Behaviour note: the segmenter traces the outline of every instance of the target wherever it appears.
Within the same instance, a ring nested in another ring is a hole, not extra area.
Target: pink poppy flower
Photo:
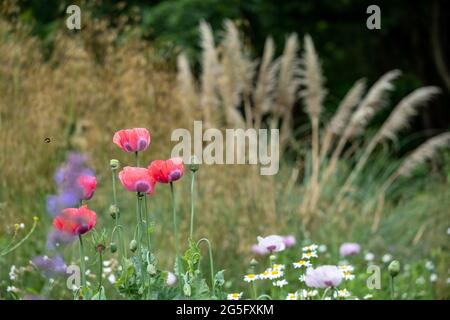
[[[75,236],[83,234],[91,230],[95,226],[96,222],[96,213],[93,211],[88,209],[87,205],[84,205],[79,208],[67,208],[62,211],[53,221],[53,225],[57,230],[65,232]]]
[[[89,200],[93,197],[96,187],[97,183],[96,178],[95,176],[83,175],[81,175],[77,180],[78,185],[81,187],[81,200]]]
[[[276,235],[269,235],[271,236],[263,237],[265,238],[259,236],[257,237],[258,243],[258,248],[259,246],[261,250],[264,250],[270,253],[283,251],[286,247],[286,246],[283,240],[283,237]]]
[[[156,182],[154,178],[150,175],[148,170],[146,168],[130,167],[126,166],[123,170],[119,172],[119,179],[124,187],[128,190],[133,192],[137,192],[149,194],[149,195],[153,194]]]
[[[305,282],[308,287],[318,288],[322,288],[335,287],[339,286],[342,281],[342,273],[337,266],[329,265],[325,265],[315,268],[316,269],[311,268],[307,269],[305,277]]]
[[[161,183],[169,183],[175,181],[179,179],[183,176],[184,172],[184,165],[182,159],[178,157],[163,161],[165,160],[156,160],[152,162],[148,168],[150,175],[152,175],[155,180]]]
[[[295,236],[291,235],[287,235],[289,236],[284,236],[283,239],[284,245],[285,243],[286,248],[289,248],[295,245],[296,244],[296,240]]]
[[[340,254],[343,258],[344,257],[355,255],[359,253],[360,251],[360,245],[356,243],[343,243],[340,247]]]
[[[150,135],[147,129],[143,128],[135,128],[131,129],[125,129],[117,131],[114,135],[113,139],[113,143],[120,147],[123,151],[128,152],[134,152],[143,151],[147,149],[151,142]]]

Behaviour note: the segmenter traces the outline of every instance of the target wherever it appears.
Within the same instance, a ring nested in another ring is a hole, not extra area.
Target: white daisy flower
[[[305,275],[300,275],[298,279],[300,282],[305,282],[305,277],[306,279]]]
[[[327,246],[325,245],[321,245],[318,247],[318,251],[322,253],[323,253],[327,251]]]
[[[392,255],[388,254],[386,254],[382,256],[382,261],[385,263],[387,263],[391,261],[392,259]]]
[[[305,289],[301,289],[303,290],[298,291],[298,297],[301,299],[307,299],[308,297],[308,291]]]
[[[244,281],[247,282],[252,282],[260,278],[259,277],[259,276],[255,274],[248,274],[244,276]]]
[[[87,261],[89,260],[89,257],[87,256],[85,256],[84,260]]]
[[[416,279],[416,284],[419,285],[424,285],[425,283],[425,279],[422,277],[420,277]]]
[[[317,296],[318,294],[318,290],[310,290],[308,291],[307,292],[307,297],[311,298]]]
[[[311,244],[311,245],[303,247],[302,249],[304,252],[309,251],[314,251],[318,249],[318,245],[314,244]]]
[[[297,292],[293,293],[288,293],[288,296],[287,294],[286,300],[298,300],[298,296]]]
[[[367,253],[366,253],[364,258],[365,260],[371,262],[369,261],[373,261],[375,257],[373,253],[369,252]]]
[[[346,289],[340,289],[342,290],[338,290],[335,294],[338,298],[346,298],[350,296],[352,294]]]
[[[341,265],[337,267],[343,272],[352,272],[354,271],[354,267],[350,265]]]
[[[342,275],[345,280],[353,280],[355,277],[355,275],[350,273],[351,272],[343,272]]]
[[[430,277],[430,281],[432,282],[436,282],[438,278],[437,274],[431,274]]]
[[[274,286],[282,288],[283,287],[288,284],[288,281],[284,279],[283,280],[279,280],[274,282],[273,283]]]
[[[114,284],[116,282],[116,278],[114,274],[110,274],[108,277],[108,281],[112,284]]]
[[[435,267],[433,262],[429,260],[428,260],[425,265],[426,269],[432,271],[430,270],[434,270]]]
[[[285,265],[283,264],[275,264],[271,267],[274,269],[283,270],[285,269]]]
[[[103,261],[103,266],[105,267],[109,267],[111,265],[111,261],[110,260],[107,260]]]
[[[7,288],[7,292],[17,292],[18,290],[16,287],[12,286],[8,286]]]
[[[303,259],[293,263],[294,268],[299,268],[303,267],[308,268],[306,267],[311,267],[311,262],[307,260]]]
[[[283,276],[284,274],[284,272],[278,269],[270,269],[268,276],[268,279],[273,280],[273,279],[277,279]]]
[[[317,258],[318,256],[316,251],[311,251],[303,253],[302,258],[302,259],[306,259]]]
[[[24,223],[20,223],[19,227],[20,229],[24,229],[25,228],[25,224]]]
[[[241,292],[239,293],[231,293],[227,295],[227,300],[240,300],[242,296],[243,293]]]

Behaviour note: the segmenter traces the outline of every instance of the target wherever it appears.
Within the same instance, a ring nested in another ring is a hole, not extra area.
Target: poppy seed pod
[[[191,155],[189,167],[190,171],[194,172],[194,174],[197,170],[198,172],[199,166],[199,162],[198,158],[194,155],[192,157]]]
[[[129,247],[130,251],[135,252],[137,249],[137,245],[138,245],[136,240],[134,239],[130,242]]]
[[[109,207],[109,212],[112,218],[115,219],[118,217],[119,217],[120,211],[120,210],[117,205],[113,204]]]
[[[388,267],[388,270],[391,276],[392,277],[396,277],[400,272],[400,262],[397,260],[395,260],[391,262]]]
[[[110,166],[112,170],[116,170],[120,167],[120,163],[119,160],[115,159],[111,159],[110,162]]]

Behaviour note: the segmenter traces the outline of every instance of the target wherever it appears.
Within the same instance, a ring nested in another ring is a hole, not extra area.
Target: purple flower
[[[63,259],[60,255],[57,255],[53,257],[43,256],[37,256],[33,258],[31,262],[35,266],[47,277],[52,277],[61,274],[65,273],[67,267]]]
[[[69,153],[65,162],[55,171],[54,179],[57,186],[58,192],[56,195],[52,195],[47,198],[47,211],[53,216],[57,215],[64,209],[76,206],[83,197],[84,190],[78,183],[79,176],[92,176],[94,175],[93,171],[85,166],[86,157],[77,153]]]
[[[340,247],[340,254],[343,258],[344,257],[355,255],[359,253],[360,251],[360,245],[356,243],[343,243]]]
[[[66,232],[58,231],[60,230],[53,229],[48,233],[47,237],[46,248],[49,250],[54,250],[60,247],[61,246],[66,245],[74,241],[75,240],[74,236]]]
[[[308,287],[319,288],[337,287],[342,281],[342,273],[337,266],[329,265],[324,265],[326,266],[321,266],[314,269],[312,268],[307,269],[305,277],[305,282]]]
[[[258,236],[257,238],[258,242],[258,246],[261,251],[262,252],[266,251],[269,253],[278,252],[283,251],[286,247],[282,237],[278,235],[271,235],[266,237],[262,237]]]
[[[259,246],[258,244],[254,244],[251,249],[252,252],[257,255],[263,256],[268,254],[269,253],[266,249]]]
[[[287,249],[288,248],[289,248],[295,245],[296,244],[296,240],[295,236],[291,235],[288,235],[283,237],[283,241]]]

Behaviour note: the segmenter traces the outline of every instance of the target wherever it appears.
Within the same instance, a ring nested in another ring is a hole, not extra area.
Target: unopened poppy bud
[[[118,217],[119,217],[120,211],[120,210],[117,205],[113,204],[109,207],[109,212],[112,218],[115,219]]]
[[[111,253],[115,253],[117,250],[117,245],[113,242],[111,242],[110,245],[110,249]]]
[[[130,242],[129,247],[130,251],[135,252],[137,248],[137,244],[138,245],[136,240],[134,239]]]
[[[147,273],[151,275],[152,275],[156,274],[156,269],[154,265],[153,264],[149,264],[147,267]]]
[[[191,286],[187,283],[185,283],[183,287],[183,291],[186,296],[190,296],[191,294]]]
[[[191,156],[190,160],[189,169],[193,172],[194,172],[198,171],[199,167],[199,161],[197,156],[193,155],[194,156]]]
[[[253,258],[250,262],[250,266],[255,267],[258,263],[258,261],[257,260]]]
[[[388,270],[391,276],[392,277],[396,277],[400,272],[400,262],[397,260],[395,260],[391,262],[388,267]]]
[[[110,162],[110,166],[112,170],[116,170],[120,167],[120,163],[119,160],[115,159],[111,159]]]
[[[272,261],[276,260],[276,256],[274,255],[270,255],[269,259]]]

